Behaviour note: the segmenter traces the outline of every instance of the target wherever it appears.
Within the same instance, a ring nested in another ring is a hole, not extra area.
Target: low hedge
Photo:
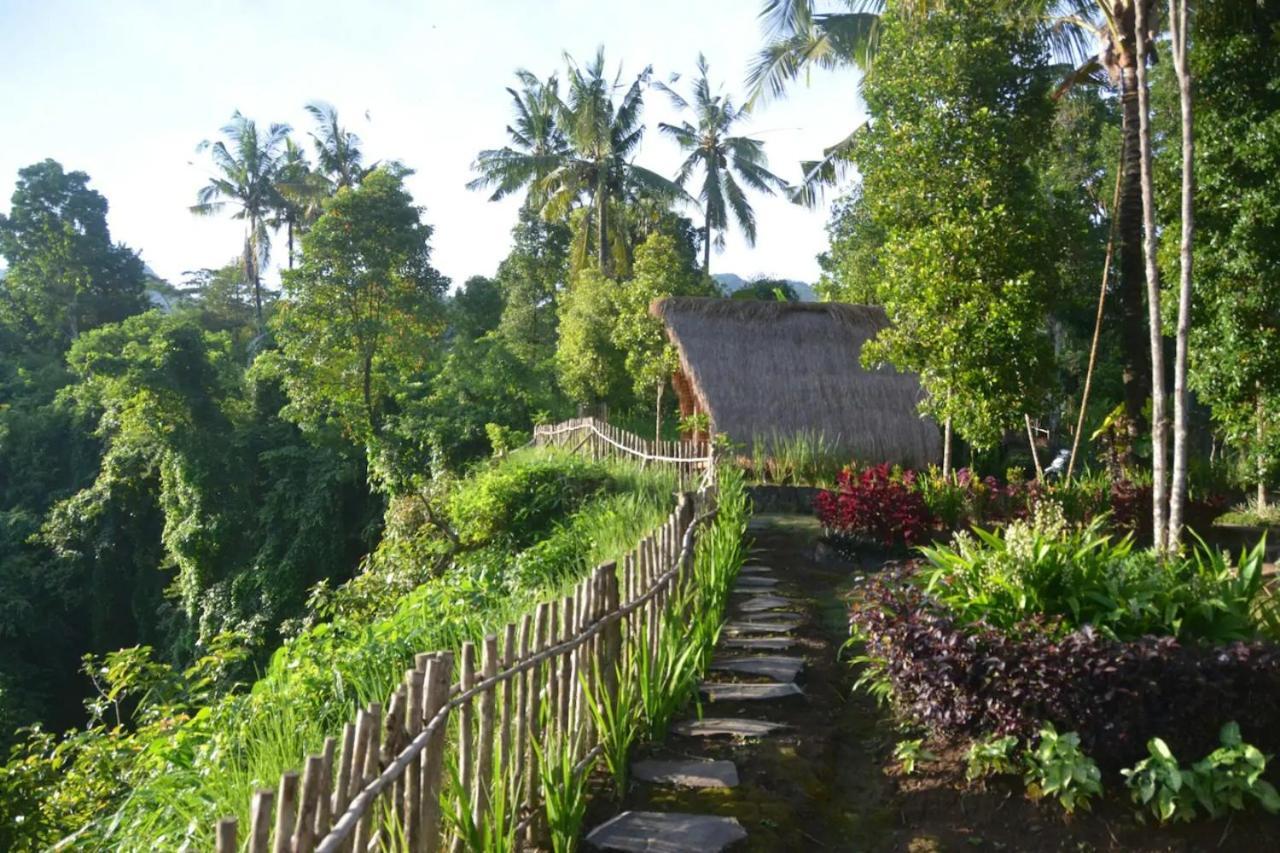
[[[1160,736],[1178,755],[1204,755],[1216,747],[1219,729],[1225,721],[1237,720],[1246,741],[1267,752],[1280,752],[1280,645],[1265,640],[1221,645],[1182,643],[1170,637],[1145,637],[1129,642],[1116,642],[1086,628],[1055,638],[1046,624],[1030,621],[1007,633],[982,624],[962,626],[909,579],[913,564],[892,567],[864,584],[853,604],[850,621],[854,637],[865,645],[866,679],[887,690],[897,711],[939,735],[981,737],[993,734],[1031,735],[1047,721],[1062,731],[1078,731],[1085,750],[1104,768],[1119,769],[1145,756],[1147,739]]]

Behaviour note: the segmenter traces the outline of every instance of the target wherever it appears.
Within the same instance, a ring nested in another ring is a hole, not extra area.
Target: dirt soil
[[[1163,828],[1139,823],[1118,778],[1106,780],[1111,793],[1090,812],[1067,817],[1055,803],[1028,801],[1021,780],[1013,776],[971,785],[964,780],[964,745],[926,742],[938,759],[918,766],[914,775],[901,775],[890,755],[896,742],[905,736],[865,692],[853,690],[858,671],[837,658],[847,635],[845,594],[881,561],[868,555],[861,564],[835,559],[817,546],[819,530],[814,520],[797,515],[756,516],[749,533],[753,540],[749,561],[769,564],[782,582],[779,591],[795,598],[807,622],[793,634],[797,642],[786,654],[803,655],[808,661],[798,680],[806,696],[781,701],[703,704],[703,716],[738,716],[787,723],[792,728],[759,740],[669,737],[664,744],[639,747],[635,758],[725,758],[736,762],[741,782],[734,789],[677,791],[634,782],[621,804],[602,794],[593,798],[585,825],[589,829],[625,809],[680,811],[737,817],[749,834],[743,849],[753,851],[1122,851],[1280,851],[1280,817],[1253,815]],[[699,709],[689,708],[687,717],[696,717]]]

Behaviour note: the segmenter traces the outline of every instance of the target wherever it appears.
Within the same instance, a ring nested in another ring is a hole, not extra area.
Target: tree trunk
[[[294,268],[294,225],[292,221],[287,222],[287,242],[288,264],[288,269],[292,271]]]
[[[376,413],[372,396],[372,366],[373,354],[370,352],[365,354],[362,366],[363,399],[369,424],[370,436],[377,435],[380,430],[379,418]]]
[[[666,383],[665,380],[658,384],[656,395],[655,439],[656,442],[661,440],[662,412],[662,404]]]
[[[944,425],[944,440],[942,470],[942,474],[944,479],[950,475],[952,458],[952,420],[949,415],[945,420]]]
[[[1137,49],[1136,71],[1140,126],[1139,132],[1143,223],[1143,251],[1147,288],[1150,350],[1151,348],[1153,547],[1162,554],[1166,549],[1166,523],[1168,506],[1166,470],[1167,430],[1164,393],[1165,387],[1160,302],[1160,287],[1156,255],[1155,207],[1153,185],[1149,94],[1146,73],[1147,51],[1147,0],[1136,0],[1135,38]]]
[[[1172,55],[1179,88],[1182,145],[1180,275],[1174,382],[1173,464],[1169,508],[1168,548],[1176,549],[1181,537],[1187,493],[1188,413],[1187,369],[1193,256],[1194,218],[1193,202],[1194,188],[1194,142],[1191,81],[1187,61],[1187,45],[1188,27],[1186,0],[1169,0]]]
[[[1024,414],[1024,420],[1037,481],[1043,483],[1044,481],[1044,472],[1040,462],[1034,433],[1029,415]]]
[[[606,214],[607,201],[602,183],[597,186],[595,205],[597,216],[597,247],[599,268],[602,275],[609,275],[610,268],[607,241],[607,229]]]
[[[246,275],[253,287],[257,328],[260,333],[263,329],[263,318],[260,279],[260,273],[257,262],[257,254],[252,235],[256,230],[254,221],[249,222],[250,233],[246,235],[244,251],[244,265]]]
[[[1268,498],[1266,484],[1266,455],[1263,447],[1264,435],[1264,407],[1261,383],[1256,386],[1257,396],[1255,405],[1256,431],[1256,472],[1257,476],[1256,493],[1256,500],[1258,511],[1264,510],[1267,506]]]
[[[1144,347],[1143,290],[1145,285],[1142,238],[1143,218],[1141,177],[1140,108],[1135,71],[1131,60],[1120,72],[1122,116],[1122,161],[1120,202],[1116,210],[1119,258],[1119,286],[1114,293],[1119,315],[1122,346],[1122,376],[1125,411],[1129,424],[1129,446],[1135,446],[1138,432],[1143,422],[1145,401],[1150,396],[1148,355]]]
[[[709,218],[705,222],[703,231],[704,241],[704,267],[703,269],[704,275],[710,276],[709,267],[711,240],[711,224]]]

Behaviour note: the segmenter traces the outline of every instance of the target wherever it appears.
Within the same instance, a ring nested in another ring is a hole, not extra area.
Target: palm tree
[[[568,152],[568,144],[556,120],[559,105],[558,82],[554,74],[544,82],[528,71],[522,69],[515,72],[521,83],[521,89],[506,88],[513,102],[514,122],[506,128],[511,143],[501,148],[481,151],[472,167],[479,175],[467,184],[468,189],[477,190],[494,186],[490,200],[495,201],[527,187],[531,189],[525,203],[534,208],[541,208],[540,188],[547,175],[561,164],[563,158]]]
[[[309,134],[313,141],[317,159],[317,171],[329,181],[332,191],[354,186],[377,167],[377,163],[364,167],[360,138],[340,125],[337,110],[333,105],[323,101],[312,101],[304,106],[316,123],[316,129]]]
[[[1120,203],[1109,215],[1116,216],[1120,283],[1116,291],[1125,356],[1124,381],[1126,412],[1135,429],[1150,391],[1149,358],[1144,346],[1143,295],[1146,285],[1143,252],[1143,222],[1141,172],[1141,121],[1136,30],[1137,2],[1143,2],[1146,21],[1157,20],[1153,0],[1005,0],[1005,9],[1042,29],[1053,53],[1063,62],[1063,75],[1054,97],[1059,98],[1076,85],[1097,80],[1103,71],[1120,92],[1123,140]],[[768,39],[748,73],[751,101],[782,95],[788,86],[815,68],[828,69],[853,66],[872,74],[878,43],[878,28],[886,0],[842,0],[843,12],[817,12],[814,0],[765,0],[760,16]],[[792,199],[812,205],[823,186],[833,184],[844,172],[858,130],[824,151],[823,160],[805,164],[805,177]],[[925,12],[936,0],[902,0],[910,11]]]
[[[277,206],[272,212],[270,224],[273,228],[282,228],[286,230],[288,268],[293,269],[295,258],[295,234],[306,230],[320,215],[323,201],[329,194],[328,183],[324,176],[312,170],[305,153],[291,138],[287,138],[276,177]]]
[[[233,218],[246,222],[243,261],[246,279],[253,285],[257,323],[262,328],[261,270],[269,261],[270,246],[269,217],[281,204],[276,182],[281,161],[281,149],[290,131],[289,125],[272,123],[262,135],[256,123],[236,111],[222,131],[225,140],[201,142],[196,151],[209,151],[217,174],[197,192],[197,203],[189,209],[197,215],[214,215],[231,203],[236,209]]]
[[[775,189],[787,191],[788,185],[768,169],[762,141],[750,137],[730,135],[733,126],[748,114],[747,108],[735,106],[730,97],[712,93],[707,74],[708,66],[705,57],[699,53],[697,63],[698,77],[694,82],[689,100],[662,83],[654,84],[661,90],[666,92],[678,109],[692,112],[697,125],[684,121],[677,125],[659,123],[660,130],[673,138],[688,155],[680,167],[675,181],[683,188],[698,169],[702,172],[701,186],[697,193],[705,215],[703,231],[704,273],[708,274],[712,236],[715,231],[717,248],[722,248],[730,211],[750,246],[754,246],[756,237],[755,215],[739,182],[771,196]]]
[[[565,218],[581,200],[587,212],[586,230],[594,229],[598,267],[608,276],[613,270],[610,240],[625,241],[625,230],[610,225],[610,210],[647,194],[670,200],[689,197],[676,183],[630,161],[642,140],[645,129],[640,117],[643,105],[643,88],[651,74],[651,68],[643,69],[615,105],[613,92],[621,87],[621,71],[610,84],[605,75],[603,48],[599,49],[593,61],[581,68],[566,54],[568,87],[565,98],[557,104],[556,119],[569,146],[555,167],[541,182],[547,193],[542,215],[550,219]]]

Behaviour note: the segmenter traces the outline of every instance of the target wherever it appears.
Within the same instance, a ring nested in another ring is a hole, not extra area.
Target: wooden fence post
[[[475,777],[475,791],[473,799],[473,822],[477,827],[482,826],[489,812],[490,789],[493,776],[496,688],[492,685],[482,691],[479,697],[479,721],[478,744]],[[496,635],[491,634],[484,636],[481,680],[486,681],[495,677],[498,669],[498,643]]]
[[[238,827],[236,818],[225,818],[218,821],[216,833],[216,853],[238,853],[237,831]]]
[[[440,714],[447,704],[450,686],[452,682],[453,652],[445,652],[427,663],[425,679],[424,716],[428,722],[434,721],[438,714],[442,716],[425,747],[422,774],[423,810],[421,849],[427,853],[437,853],[441,843],[441,797],[443,786],[443,765],[447,731],[447,712]]]
[[[403,798],[404,832],[409,851],[417,851],[421,848],[423,800],[421,788],[422,776],[421,770],[422,758],[420,753],[406,768]],[[425,673],[415,667],[405,672],[408,698],[405,728],[407,738],[411,743],[422,730]]]
[[[249,853],[268,853],[274,802],[274,793],[269,789],[259,789],[254,794],[251,805],[251,822],[249,842]]]
[[[279,784],[273,847],[274,853],[291,853],[292,843],[292,831],[294,825],[299,778],[296,771],[288,771],[282,775]]]

